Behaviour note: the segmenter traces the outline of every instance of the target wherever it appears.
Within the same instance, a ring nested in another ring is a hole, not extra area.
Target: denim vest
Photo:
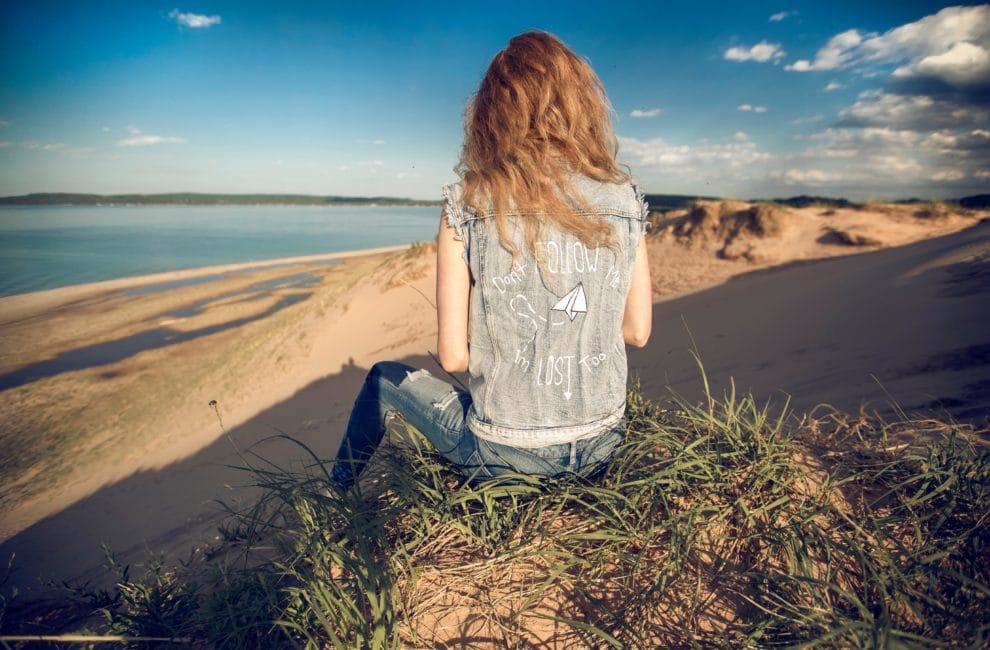
[[[471,291],[469,325],[469,388],[473,402],[467,423],[476,437],[525,449],[573,442],[600,434],[618,424],[624,413],[628,362],[621,328],[636,247],[645,229],[647,206],[633,185],[604,183],[580,176],[572,178],[572,187],[586,199],[588,207],[580,213],[609,222],[613,229],[613,245],[588,248],[572,234],[548,226],[536,248],[543,262],[539,265],[525,242],[524,227],[520,213],[509,213],[509,231],[517,252],[514,265],[511,253],[501,245],[493,209],[476,210],[462,204],[459,183],[443,187],[445,215],[463,244],[474,283]]]

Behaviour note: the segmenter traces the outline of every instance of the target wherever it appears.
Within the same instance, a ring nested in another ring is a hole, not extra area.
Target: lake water
[[[181,269],[346,251],[434,240],[439,222],[439,207],[186,206],[35,206],[27,207],[0,207],[0,296],[70,285]]]

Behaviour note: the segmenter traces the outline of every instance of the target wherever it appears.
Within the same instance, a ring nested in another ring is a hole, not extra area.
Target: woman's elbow
[[[626,344],[637,348],[642,348],[646,346],[651,334],[651,324],[647,324],[636,327],[625,328],[623,332],[624,340]]]
[[[465,372],[468,368],[469,357],[466,351],[462,352],[458,352],[448,351],[441,349],[438,354],[441,367],[447,372]]]

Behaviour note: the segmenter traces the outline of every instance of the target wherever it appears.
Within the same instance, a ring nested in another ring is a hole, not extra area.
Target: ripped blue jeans
[[[569,473],[591,474],[606,465],[625,436],[625,421],[599,435],[574,442],[537,448],[519,448],[495,443],[476,437],[465,423],[472,401],[469,393],[435,377],[426,370],[419,370],[398,362],[378,362],[369,372],[355,403],[332,470],[332,479],[342,489],[351,488],[364,465],[381,442],[386,430],[386,419],[390,413],[398,412],[467,478],[482,480],[512,473],[553,476]]]

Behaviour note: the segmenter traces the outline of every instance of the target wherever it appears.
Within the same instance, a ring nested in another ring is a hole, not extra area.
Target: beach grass
[[[522,648],[783,647],[985,647],[990,637],[990,454],[982,440],[986,433],[951,421],[902,417],[894,421],[824,409],[798,417],[782,405],[763,404],[733,391],[694,404],[672,394],[655,404],[634,389],[628,396],[628,436],[605,473],[593,478],[536,479],[523,476],[478,483],[463,480],[401,419],[392,423],[389,440],[354,490],[342,495],[329,486],[329,462],[299,448],[311,460],[303,469],[279,467],[246,451],[245,468],[265,493],[249,510],[231,511],[217,545],[172,568],[151,557],[140,577],[108,556],[117,587],[97,594],[76,588],[75,597],[103,617],[82,632],[165,639],[220,648],[263,647],[357,648],[476,647]],[[11,634],[11,608],[2,632]]]

